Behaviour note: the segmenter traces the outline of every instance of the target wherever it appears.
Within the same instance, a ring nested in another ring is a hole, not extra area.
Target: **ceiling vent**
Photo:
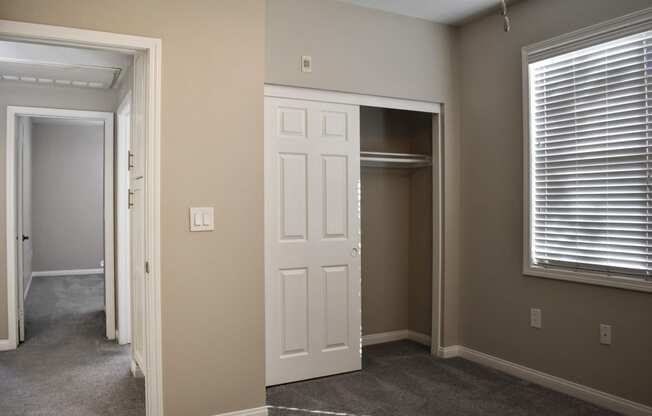
[[[121,72],[120,68],[103,67],[99,66],[69,65],[57,63],[42,62],[14,59],[0,58],[0,79],[7,81],[15,81],[27,83],[101,89],[109,89],[113,87],[117,81]]]

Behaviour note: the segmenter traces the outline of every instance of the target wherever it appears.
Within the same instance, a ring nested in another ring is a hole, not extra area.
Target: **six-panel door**
[[[361,321],[360,278],[359,153],[359,110],[357,106],[265,97],[266,293],[266,371],[267,386],[357,370],[361,369],[360,325]]]

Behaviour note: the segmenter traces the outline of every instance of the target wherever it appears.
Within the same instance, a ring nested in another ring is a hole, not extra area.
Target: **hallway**
[[[129,347],[106,341],[104,335],[103,300],[103,287],[104,279],[102,275],[83,276],[34,277],[26,302],[26,342],[16,351],[0,353],[0,407],[4,416],[28,415],[33,416],[65,415],[70,416],[106,416],[110,415],[133,416],[145,415],[145,398],[144,379],[131,378]]]

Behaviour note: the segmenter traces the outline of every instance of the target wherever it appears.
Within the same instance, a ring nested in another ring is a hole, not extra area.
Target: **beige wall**
[[[162,38],[162,75],[162,314],[164,403],[167,416],[205,416],[263,405],[265,401],[264,382],[263,218],[263,107],[265,2],[261,0],[142,0],[85,1],[71,0],[2,0],[0,4],[0,18]],[[188,206],[215,206],[217,231],[210,233],[188,233]]]
[[[267,48],[265,81],[269,83],[439,102],[444,104],[445,118],[445,187],[451,191],[445,202],[445,256],[444,260],[446,297],[444,317],[444,345],[453,345],[458,343],[459,230],[460,224],[459,212],[460,150],[458,136],[458,105],[455,94],[457,86],[455,44],[455,31],[449,27],[422,20],[395,15],[349,5],[341,2],[320,0],[267,0]],[[300,72],[301,55],[311,55],[313,59],[313,73]]]
[[[463,262],[461,340],[464,345],[529,367],[652,406],[652,294],[522,276],[523,187],[523,144],[521,98],[521,47],[539,41],[652,5],[651,0],[529,0],[511,7],[512,33],[503,34],[500,20],[491,16],[464,26],[460,34],[462,81],[462,163],[465,167],[462,179],[463,224],[462,241]],[[600,322],[613,325],[615,340],[611,347],[599,345],[598,330]],[[543,330],[529,328],[529,310],[533,306],[543,310]]]
[[[96,269],[102,267],[101,262],[104,258],[104,198],[103,194],[104,148],[104,127],[99,125],[62,125],[39,122],[32,125],[32,207],[33,271],[40,271],[87,269]]]
[[[110,111],[114,108],[115,94],[111,91],[105,91],[86,89],[74,89],[59,87],[49,87],[9,82],[0,82],[0,196],[5,193],[5,157],[4,153],[6,133],[6,105],[49,107],[81,110]],[[6,316],[7,301],[4,266],[0,266],[0,283],[0,339],[7,339],[7,320]],[[5,226],[5,202],[0,200],[0,229],[4,234]],[[0,238],[0,265],[5,265],[6,242],[5,238]],[[5,3],[0,3],[0,19],[3,19],[2,8],[6,7]]]
[[[402,169],[387,169],[363,168],[361,172],[362,254],[362,333],[366,335],[407,329],[409,321],[409,266],[410,254],[409,250],[410,236],[410,173]]]

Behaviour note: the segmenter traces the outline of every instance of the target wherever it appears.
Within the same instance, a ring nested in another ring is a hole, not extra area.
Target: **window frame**
[[[524,197],[523,214],[523,275],[528,276],[553,279],[646,292],[652,293],[652,280],[615,272],[602,272],[562,266],[544,266],[534,263],[532,238],[534,234],[531,229],[534,222],[533,198],[532,191],[535,187],[532,172],[533,162],[531,142],[533,135],[530,124],[532,97],[530,93],[530,64],[546,59],[600,44],[638,33],[652,30],[652,7],[640,11],[582,29],[522,48],[523,131],[524,135],[523,144]]]

